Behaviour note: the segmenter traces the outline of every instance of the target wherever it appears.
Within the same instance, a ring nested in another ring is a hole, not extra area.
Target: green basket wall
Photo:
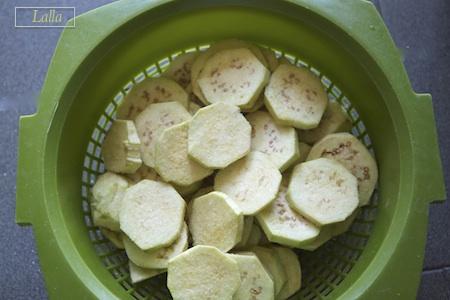
[[[146,78],[160,76],[174,58],[181,53],[197,51],[207,49],[210,45],[202,45],[195,48],[191,48],[179,51],[148,66],[143,64],[142,72],[134,76],[130,76],[131,80],[127,83],[105,108],[93,130],[86,152],[81,180],[81,193],[85,224],[88,228],[89,236],[100,259],[117,282],[132,296],[137,299],[165,299],[170,298],[170,294],[165,286],[165,275],[161,275],[136,285],[131,284],[128,267],[128,259],[124,251],[118,249],[102,235],[99,229],[93,225],[88,194],[95,181],[97,176],[105,172],[105,168],[101,156],[102,143],[106,134],[115,118],[116,109],[128,92]],[[377,193],[376,189],[369,205],[363,208],[348,232],[331,240],[314,252],[298,251],[302,267],[303,279],[302,289],[299,293],[301,299],[324,299],[331,294],[334,288],[342,282],[357,262],[370,236],[372,225],[375,219],[377,204]],[[338,101],[345,110],[353,123],[352,133],[362,141],[373,154],[373,147],[365,126],[358,113],[342,90],[331,81],[328,77],[313,66],[302,60],[299,55],[287,54],[275,47],[273,49],[278,57],[283,56],[296,65],[309,68],[320,78],[327,92],[330,101]]]
[[[353,133],[375,150],[379,168],[379,187],[370,206],[364,209],[348,234],[329,242],[313,254],[300,252],[304,273],[304,288],[295,299],[302,297],[307,299],[324,297],[342,300],[361,298],[367,300],[400,298],[414,299],[418,287],[424,252],[429,202],[445,199],[445,190],[437,140],[431,96],[426,94],[416,94],[411,87],[399,53],[375,7],[366,0],[147,0],[117,1],[77,17],[76,28],[64,30],[56,48],[39,100],[38,111],[33,115],[20,117],[17,178],[16,221],[20,224],[33,226],[39,258],[49,297],[55,299],[120,299],[146,297],[167,298],[163,275],[156,280],[134,287],[129,284],[126,257],[110,245],[91,225],[88,202],[80,200],[80,189],[85,198],[94,179],[102,170],[100,155],[101,140],[113,116],[115,106],[139,73],[155,74],[168,63],[167,55],[225,38],[238,38],[279,49],[309,63],[324,74],[323,82],[329,89],[330,98],[336,98],[348,111],[354,122]]]

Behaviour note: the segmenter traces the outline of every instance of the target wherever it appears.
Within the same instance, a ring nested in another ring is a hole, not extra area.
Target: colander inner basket
[[[131,284],[128,268],[128,259],[124,251],[118,249],[102,235],[98,227],[93,226],[88,195],[98,176],[106,171],[101,156],[101,148],[105,135],[115,118],[116,109],[126,94],[136,85],[148,77],[158,77],[176,56],[182,53],[206,50],[210,45],[201,45],[196,47],[182,50],[149,65],[143,65],[143,70],[134,77],[130,76],[130,80],[108,104],[100,116],[92,132],[85,155],[81,183],[81,193],[84,222],[88,229],[90,239],[99,258],[111,274],[114,280],[123,287],[132,298],[139,299],[170,299],[170,294],[165,285],[166,275],[163,274],[139,284],[135,285]],[[302,288],[298,295],[302,299],[320,299],[330,297],[333,291],[347,276],[360,257],[370,236],[377,211],[378,199],[378,192],[376,188],[369,205],[362,209],[348,232],[331,240],[315,251],[311,252],[298,250],[302,267]],[[353,123],[352,134],[359,138],[373,154],[373,147],[365,126],[351,102],[335,84],[317,69],[298,57],[275,48],[271,48],[278,57],[284,57],[297,65],[306,67],[318,75],[326,88],[330,101],[337,101],[345,109]]]

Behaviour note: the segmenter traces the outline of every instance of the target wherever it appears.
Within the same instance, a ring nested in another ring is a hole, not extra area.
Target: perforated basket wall
[[[181,53],[204,50],[210,45],[202,45],[195,48],[184,49],[149,65],[143,63],[143,71],[135,76],[130,75],[130,80],[111,101],[99,117],[96,127],[93,129],[84,160],[81,195],[85,223],[88,228],[89,237],[99,258],[114,278],[127,292],[130,296],[136,299],[167,299],[171,297],[165,283],[166,275],[162,274],[152,279],[136,285],[132,285],[129,277],[128,264],[128,259],[124,251],[118,249],[102,235],[99,229],[93,225],[91,214],[88,193],[95,182],[97,176],[105,172],[105,168],[101,156],[101,149],[103,140],[115,117],[115,112],[117,107],[128,92],[147,77],[159,76],[175,57]],[[378,193],[376,189],[372,197],[370,204],[362,209],[348,232],[331,240],[314,252],[298,251],[302,267],[302,288],[298,295],[303,299],[324,299],[332,295],[332,291],[344,280],[358,260],[365,247],[370,235],[377,211]],[[298,55],[289,54],[275,48],[273,49],[278,57],[283,56],[296,65],[307,67],[320,77],[322,82],[326,88],[330,101],[337,101],[347,112],[353,123],[352,133],[362,141],[374,155],[372,144],[363,121],[342,90],[317,69],[301,59]]]

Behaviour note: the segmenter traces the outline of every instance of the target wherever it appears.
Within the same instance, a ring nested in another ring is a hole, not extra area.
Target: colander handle
[[[427,202],[444,201],[446,198],[445,181],[444,180],[439,147],[437,131],[432,102],[432,98],[430,94],[414,94],[415,100],[410,107],[414,112],[415,117],[412,124],[411,122],[414,145],[415,164],[417,172],[416,183],[417,194],[416,195]]]
[[[39,180],[40,176],[38,176],[39,164],[36,160],[36,156],[29,154],[42,150],[37,146],[40,137],[36,122],[39,117],[35,114],[31,115],[21,116],[19,120],[18,154],[16,189],[16,222],[20,225],[31,225],[32,223],[33,215],[39,213],[40,207],[43,203],[37,198],[42,195]]]

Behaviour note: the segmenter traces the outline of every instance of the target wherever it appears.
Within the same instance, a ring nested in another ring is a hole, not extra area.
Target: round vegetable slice
[[[322,227],[320,232],[318,236],[312,241],[310,243],[303,245],[301,245],[298,247],[304,250],[313,251],[317,249],[328,241],[333,237],[332,232],[332,225],[328,225]]]
[[[135,184],[144,179],[152,180],[157,181],[164,181],[161,177],[154,169],[149,167],[143,164],[136,172],[132,174],[128,174],[127,177],[133,184]],[[192,194],[199,190],[203,183],[201,180],[185,186],[173,184],[172,185],[177,191],[180,195],[184,196]]]
[[[325,158],[321,158],[297,165],[294,169],[290,181],[287,196],[292,208],[316,224],[323,225],[343,221],[358,207],[358,197],[357,180],[344,166],[332,160]]]
[[[283,247],[274,247],[272,248],[280,260],[283,266],[287,276],[287,281],[286,283],[278,295],[278,299],[287,299],[291,296],[295,294],[301,287],[301,270],[300,263],[298,257],[295,252],[290,249]]]
[[[141,113],[137,116],[135,122],[141,143],[141,154],[143,162],[150,167],[155,167],[155,146],[157,141],[164,129],[191,119],[191,115],[189,113],[182,105],[177,102],[168,102],[164,103],[151,104]]]
[[[257,216],[258,221],[269,241],[292,247],[307,243],[315,238],[319,233],[320,229],[299,214],[290,207],[287,198],[286,200],[287,186],[282,183],[276,198],[271,204],[260,212]]]
[[[164,273],[167,271],[164,269],[152,269],[142,268],[136,265],[131,261],[129,261],[129,267],[131,282],[134,284],[156,276],[160,274]]]
[[[210,56],[211,56],[220,51],[229,49],[246,48],[250,50],[258,59],[260,63],[267,67],[268,65],[264,55],[261,50],[261,48],[249,42],[237,39],[227,39],[215,43],[211,45],[211,46],[207,51]]]
[[[203,69],[206,62],[209,58],[215,54],[220,51],[229,49],[246,48],[250,50],[258,59],[264,66],[268,66],[264,56],[259,47],[248,42],[236,39],[226,39],[213,44],[211,46],[207,51],[200,53],[194,62],[191,69],[191,77],[192,91],[202,102],[207,103],[201,90],[197,80]]]
[[[241,283],[239,288],[233,297],[233,300],[246,300],[250,299],[267,300],[274,300],[274,284],[268,272],[254,253],[250,252],[241,252],[243,253],[232,254],[228,254],[229,257],[236,261],[239,267]]]
[[[130,260],[138,266],[144,268],[158,269],[167,268],[169,260],[174,257],[178,255],[184,251],[188,248],[188,229],[185,223],[181,232],[178,238],[169,247],[158,248],[154,250],[143,251],[125,235],[123,240],[126,252]]]
[[[189,123],[188,142],[188,147],[189,155],[205,166],[211,168],[223,168],[246,155],[250,151],[251,137],[251,126],[241,113],[240,114],[238,107],[223,103],[218,103],[202,108],[197,112]]]
[[[184,122],[177,125],[165,129],[160,136],[156,144],[155,151],[155,166],[156,170],[165,181],[174,183],[178,185],[186,186],[195,183],[212,174],[213,170],[203,166],[188,156],[188,138],[189,122]]]
[[[187,208],[187,217],[188,219],[191,214],[190,212],[192,207],[193,201],[191,200],[198,198],[209,193],[214,191],[214,188],[211,186],[205,186],[207,187],[200,188],[190,199],[191,201],[188,203]]]
[[[347,219],[343,221],[327,225],[321,227],[319,235],[315,239],[308,243],[303,245],[299,246],[299,248],[310,251],[314,251],[315,250],[324,244],[328,241],[333,237],[344,233],[348,230],[359,212],[359,209],[356,209]]]
[[[198,78],[203,68],[205,63],[212,54],[211,52],[210,54],[208,50],[199,54],[193,63],[192,67],[191,68],[191,86],[192,94],[196,96],[196,98],[206,105],[208,104],[208,103],[205,98],[198,83]]]
[[[170,78],[177,82],[181,87],[186,88],[190,84],[191,80],[191,69],[192,65],[198,54],[198,53],[194,52],[189,53],[184,53],[179,55],[172,61],[167,69],[163,72],[162,76]]]
[[[114,121],[105,138],[102,149],[102,154],[106,169],[112,172],[123,173],[133,173],[141,166],[142,162],[140,154],[140,140],[137,133],[135,125],[132,121],[124,120],[118,120]]]
[[[250,237],[250,235],[252,231],[254,222],[254,218],[251,216],[245,216],[244,219],[244,223],[243,228],[242,237],[239,243],[237,244],[236,244],[235,248],[242,248],[246,247],[248,241]],[[257,243],[253,244],[256,245]]]
[[[264,247],[257,246],[250,249],[254,252],[270,275],[274,283],[274,287],[276,299],[278,299],[278,295],[283,288],[287,281],[287,275],[282,264],[280,258],[276,254],[273,249],[268,248]]]
[[[187,300],[212,299],[231,300],[233,296],[240,286],[240,274],[238,264],[224,253],[214,247],[208,246],[196,246],[191,248],[169,261],[167,281],[167,285],[171,293],[172,297],[176,300],[180,299]]]
[[[237,48],[239,49],[222,50],[211,57],[206,61],[202,71],[198,79],[198,83],[205,98],[208,103],[213,103],[222,102],[238,106],[242,108],[250,108],[257,100],[263,89],[268,83],[270,74],[263,64],[255,57],[251,51],[245,48]]]
[[[198,198],[194,199],[189,210],[189,229],[191,233],[194,245],[206,245],[213,246],[225,252],[230,250],[242,239],[243,225],[243,216],[240,210],[226,194],[218,192],[212,192]]]
[[[319,78],[306,68],[298,67],[293,65],[281,64],[272,75],[269,83],[265,91],[265,105],[269,111],[280,124],[289,125],[301,129],[309,129],[317,127],[320,121],[328,103],[327,95],[323,86]]]
[[[254,151],[259,151],[265,153],[280,170],[282,171],[289,167],[293,162],[299,159],[299,154],[297,134],[294,128],[277,124],[268,112],[261,111],[248,114],[246,117],[252,127],[252,132],[251,149]]]
[[[360,212],[360,209],[356,209],[348,218],[341,222],[330,224],[332,233],[333,236],[337,236],[342,234],[348,231],[351,226],[356,218]]]
[[[275,52],[270,49],[266,48],[261,48],[261,52],[263,53],[264,57],[267,62],[268,67],[271,72],[274,72],[278,66],[279,64],[278,60],[275,54]]]
[[[219,171],[215,178],[215,190],[220,191],[228,195],[240,208],[245,215],[252,215],[256,214],[269,204],[275,198],[279,188],[282,176],[278,169],[266,155],[260,152],[254,151],[244,158],[234,163],[228,167]]]
[[[318,127],[308,130],[299,130],[298,132],[300,140],[305,142],[309,144],[313,144],[320,140],[327,135],[332,133],[339,132],[345,132],[351,130],[352,124],[346,112],[342,108],[340,104],[334,101],[328,104],[327,108],[324,113]]]
[[[92,189],[91,205],[92,215],[94,225],[106,228],[113,231],[119,231],[120,227],[119,222],[119,214],[124,196],[129,184],[125,178],[119,175],[110,172],[106,172],[98,177],[98,178]]]
[[[124,249],[124,245],[122,239],[122,235],[120,232],[112,231],[106,228],[100,228],[101,233],[115,246],[119,249]]]
[[[120,228],[140,249],[145,250],[153,249],[171,245],[178,237],[182,229],[185,210],[185,202],[172,186],[166,183],[148,180],[144,179],[127,190],[122,202],[120,213]]]
[[[314,145],[309,154],[307,160],[310,160],[322,157],[328,158],[337,161],[346,167],[358,180],[359,197],[360,201],[359,206],[363,206],[368,204],[378,178],[378,172],[377,165],[375,160],[365,146],[355,137],[348,133],[335,133],[327,136]]]
[[[162,77],[158,78],[148,78],[134,87],[132,89],[125,97],[123,101],[117,109],[117,119],[134,120],[149,104],[164,102],[179,102],[182,106],[187,107],[188,103],[188,96],[184,89],[174,81],[167,78]]]

